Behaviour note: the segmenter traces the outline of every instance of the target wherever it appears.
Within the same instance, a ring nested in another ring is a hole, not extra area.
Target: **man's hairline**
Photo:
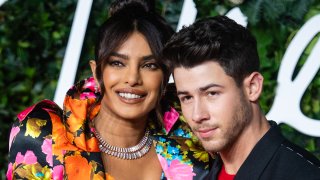
[[[227,73],[223,67],[217,60],[214,60],[214,58],[209,59],[205,60],[198,64],[196,64],[192,66],[188,67],[181,64],[182,63],[178,63],[169,69],[171,69],[171,71],[172,77],[175,82],[174,74],[174,70],[176,70],[178,68],[183,68],[188,70],[189,68],[189,70],[193,68],[197,67],[203,64],[208,62],[212,62],[217,63],[217,65],[221,67],[225,74],[233,79],[234,83],[240,88],[243,86],[243,82],[245,78],[243,78],[241,83],[240,86],[238,84],[235,78]],[[248,76],[247,74],[246,78]]]

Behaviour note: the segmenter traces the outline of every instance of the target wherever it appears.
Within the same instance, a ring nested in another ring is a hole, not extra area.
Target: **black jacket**
[[[295,145],[284,138],[281,133],[279,128],[275,122],[270,121],[271,127],[265,135],[260,139],[251,152],[238,171],[235,177],[235,180],[320,180],[320,161],[309,152]],[[222,161],[218,155],[217,158],[214,162],[211,170],[208,176],[207,175],[207,180],[213,180],[217,179],[219,173],[222,165]]]

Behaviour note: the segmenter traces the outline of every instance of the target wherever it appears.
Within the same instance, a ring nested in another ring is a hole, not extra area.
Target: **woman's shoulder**
[[[54,102],[50,100],[45,99],[45,100],[40,101],[29,107],[25,109],[21,112],[17,114],[17,120],[20,122],[22,122],[27,119],[31,117],[34,118],[44,119],[48,119],[48,113],[54,113],[52,114],[62,115],[62,109]]]
[[[179,100],[176,95],[176,92],[174,84],[168,84],[166,95],[163,97],[165,101],[163,105],[164,112],[163,117],[163,129],[154,134],[155,144],[155,148],[166,175],[171,178],[176,179],[182,178],[185,179],[190,179],[190,177],[194,179],[202,179],[209,171],[209,167],[213,160],[209,153],[207,153],[196,136],[194,135],[182,114],[180,105]],[[177,169],[178,168],[180,173],[178,173]]]
[[[154,134],[155,146],[156,152],[166,175],[167,176],[174,179],[184,178],[185,179],[190,179],[191,176],[194,179],[202,179],[209,171],[209,167],[213,160],[209,153],[205,151],[197,137],[193,134],[190,128],[182,115],[178,105],[173,105],[176,107],[170,107],[170,109],[165,112],[163,120],[164,120],[164,127],[162,131],[158,133]]]
[[[100,93],[97,88],[96,90],[95,82],[93,77],[90,77],[83,79],[74,84],[67,92],[66,94],[66,98],[74,99],[79,100],[84,100],[91,99],[98,100],[100,96]]]
[[[169,179],[202,179],[208,173],[213,160],[209,153],[204,150],[198,140],[193,136],[189,138],[178,136],[174,136],[162,135],[160,136],[155,136],[155,149],[166,177]]]
[[[42,100],[27,108],[17,115],[17,119],[12,125],[9,140],[9,164],[8,169],[7,176],[12,177],[18,178],[31,177],[35,178],[36,174],[30,174],[29,170],[33,169],[42,170],[37,175],[46,175],[51,174],[50,170],[53,165],[52,154],[52,123],[53,119],[61,121],[62,115],[62,110],[57,104],[52,101],[48,100]]]
[[[23,149],[24,147],[28,147],[37,142],[42,143],[39,141],[44,141],[44,137],[51,136],[52,132],[52,120],[57,118],[60,122],[62,118],[62,110],[57,104],[52,101],[48,100],[42,100],[29,107],[25,109],[17,115],[16,121],[13,122],[10,134],[9,141],[9,150],[12,151],[10,146],[14,146],[13,150],[14,149]]]

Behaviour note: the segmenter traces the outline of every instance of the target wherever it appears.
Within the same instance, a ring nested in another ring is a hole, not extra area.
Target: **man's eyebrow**
[[[211,83],[203,87],[200,87],[199,90],[201,92],[208,90],[209,88],[216,87],[221,87],[223,86],[213,83]]]
[[[203,87],[201,87],[197,90],[199,90],[199,92],[203,92],[209,89],[209,88],[216,87],[223,87],[223,86],[213,83],[211,83]],[[177,94],[178,96],[181,95],[185,95],[190,93],[187,91],[182,91],[184,90],[181,91],[177,90]]]
[[[177,94],[177,96],[182,95],[188,94],[188,92],[186,91],[179,91],[178,89]]]
[[[121,58],[127,60],[129,59],[129,56],[124,54],[122,54],[115,52],[113,52],[109,55],[112,56],[113,56]],[[142,60],[145,61],[153,60],[154,59],[154,55],[149,55],[141,57]]]

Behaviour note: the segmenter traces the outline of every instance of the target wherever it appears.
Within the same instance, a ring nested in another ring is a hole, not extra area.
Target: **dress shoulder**
[[[12,126],[9,139],[9,162],[7,174],[7,179],[38,179],[41,177],[51,177],[53,165],[52,144],[52,118],[61,119],[62,117],[62,109],[56,104],[49,100],[43,100],[27,108],[16,116],[17,117]]]

